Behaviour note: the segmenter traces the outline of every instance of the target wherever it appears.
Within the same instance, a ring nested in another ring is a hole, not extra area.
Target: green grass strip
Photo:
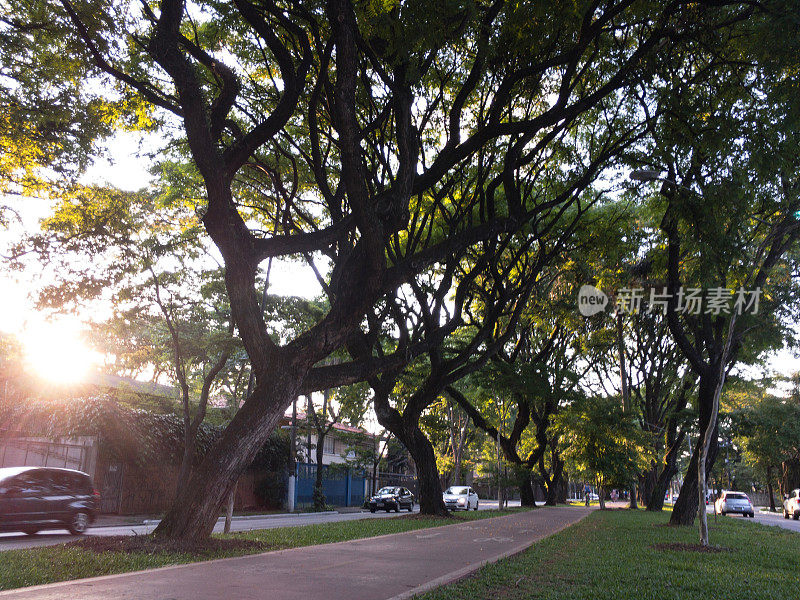
[[[469,578],[420,596],[420,600],[541,599],[577,600],[581,599],[622,598],[640,600],[779,600],[797,597],[800,586],[800,534],[778,527],[761,525],[745,519],[724,517],[709,521],[710,543],[723,551],[707,552],[655,548],[660,544],[696,544],[699,535],[696,527],[666,527],[669,515],[637,511],[596,511],[579,523],[536,544],[527,551],[483,568]]]

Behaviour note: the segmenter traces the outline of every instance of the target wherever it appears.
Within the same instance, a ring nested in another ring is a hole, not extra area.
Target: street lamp
[[[667,177],[661,176],[661,171],[656,169],[635,169],[629,174],[629,178],[634,181],[648,182],[661,181],[670,184],[677,188],[681,188],[690,192],[694,193],[694,190]]]
[[[659,170],[651,169],[636,169],[631,172],[629,176],[631,180],[638,181],[652,181],[660,179],[661,172]]]

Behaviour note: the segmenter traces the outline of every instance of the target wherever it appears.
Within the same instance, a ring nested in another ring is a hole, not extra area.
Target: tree
[[[222,257],[232,316],[256,375],[255,388],[157,529],[157,535],[193,540],[209,535],[220,503],[291,401],[299,394],[350,383],[408,361],[414,355],[366,356],[336,366],[314,366],[349,341],[378,302],[424,269],[505,232],[522,229],[532,216],[508,186],[506,210],[481,192],[451,216],[460,226],[458,236],[427,241],[408,254],[387,255],[388,242],[407,231],[411,199],[432,200],[454,174],[481,161],[495,144],[509,175],[524,164],[528,146],[544,147],[632,79],[647,73],[655,51],[666,38],[679,43],[750,15],[749,4],[713,5],[673,2],[643,6],[624,3],[565,5],[558,10],[533,3],[439,4],[435,20],[428,2],[398,5],[330,0],[326,3],[269,2],[199,3],[190,10],[181,0],[101,6],[86,1],[56,0],[44,3],[56,33],[40,43],[30,80],[43,76],[47,57],[59,54],[85,58],[84,91],[94,76],[117,84],[94,88],[95,96],[110,90],[144,110],[160,130],[177,123],[175,143],[185,149],[203,182],[202,224]],[[259,264],[271,257],[294,256],[313,260],[313,253],[324,253],[332,265],[325,283],[333,300],[327,313],[310,330],[282,345],[267,332],[254,286]],[[249,180],[271,181],[282,191],[257,206],[242,203],[237,193]],[[266,208],[281,216],[274,236],[250,226]],[[18,29],[35,22],[31,6],[21,7]],[[297,194],[300,171],[309,174],[314,186]],[[32,84],[21,85],[17,93],[41,96]],[[441,205],[433,200],[423,214],[427,220]]]
[[[780,344],[786,334],[781,314],[794,291],[785,273],[798,237],[796,139],[784,134],[793,127],[798,113],[796,103],[786,97],[786,88],[796,85],[795,56],[769,45],[777,29],[796,28],[797,23],[779,16],[785,4],[773,5],[777,12],[766,12],[740,24],[741,35],[723,39],[715,51],[676,61],[662,70],[662,85],[653,87],[652,101],[663,115],[656,125],[644,164],[666,169],[668,182],[661,187],[667,203],[657,212],[665,243],[663,254],[665,291],[670,299],[665,310],[671,334],[698,379],[699,436],[681,492],[671,517],[672,524],[689,524],[699,515],[702,545],[708,543],[704,503],[705,474],[712,468],[717,452],[717,412],[725,378],[735,362],[753,362],[768,346]],[[687,314],[684,296],[680,296],[682,285],[705,289],[706,300],[713,290],[727,290],[727,300],[732,300],[730,290],[761,290],[764,301],[757,315],[745,314],[743,309]],[[680,47],[668,50],[680,54]]]
[[[625,486],[636,473],[646,468],[651,456],[651,442],[621,405],[617,398],[586,397],[575,402],[557,416],[554,426],[560,432],[564,442],[563,454],[573,473],[579,474],[596,483],[601,509],[605,508],[604,491],[614,485]]]
[[[745,460],[752,466],[767,485],[771,511],[776,511],[773,489],[774,481],[780,481],[780,494],[788,493],[778,475],[781,465],[787,461],[800,459],[800,404],[793,399],[778,398],[773,396],[767,396],[757,401],[753,406],[740,410],[734,417],[738,432],[737,439],[743,447]]]

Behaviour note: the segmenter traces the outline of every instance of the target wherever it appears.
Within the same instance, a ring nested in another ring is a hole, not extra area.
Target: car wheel
[[[85,533],[88,528],[89,522],[89,515],[85,512],[79,511],[74,513],[69,523],[68,522],[67,528],[72,535],[81,535]]]
[[[789,519],[789,514],[788,512],[784,507],[783,511],[783,515],[784,519]]]
[[[796,520],[800,520],[800,511],[796,511],[793,516],[793,519]]]
[[[408,512],[413,512],[414,503],[412,502],[410,502],[408,508]]]
[[[376,512],[376,508],[370,507],[370,509],[369,509],[371,513],[375,513]]]
[[[474,511],[477,511],[479,506],[479,503],[476,499],[476,505],[475,503]]]
[[[36,534],[41,530],[37,527],[26,527],[22,529],[24,533],[31,536]]]
[[[726,514],[725,511],[720,511],[720,515],[723,516],[727,515]]]

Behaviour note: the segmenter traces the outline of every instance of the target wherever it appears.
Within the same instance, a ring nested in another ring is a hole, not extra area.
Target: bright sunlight
[[[60,320],[53,322],[44,322],[28,327],[24,336],[27,361],[37,375],[54,383],[70,384],[82,381],[92,367],[98,364],[100,355],[86,347],[81,338],[81,327],[77,321]]]

